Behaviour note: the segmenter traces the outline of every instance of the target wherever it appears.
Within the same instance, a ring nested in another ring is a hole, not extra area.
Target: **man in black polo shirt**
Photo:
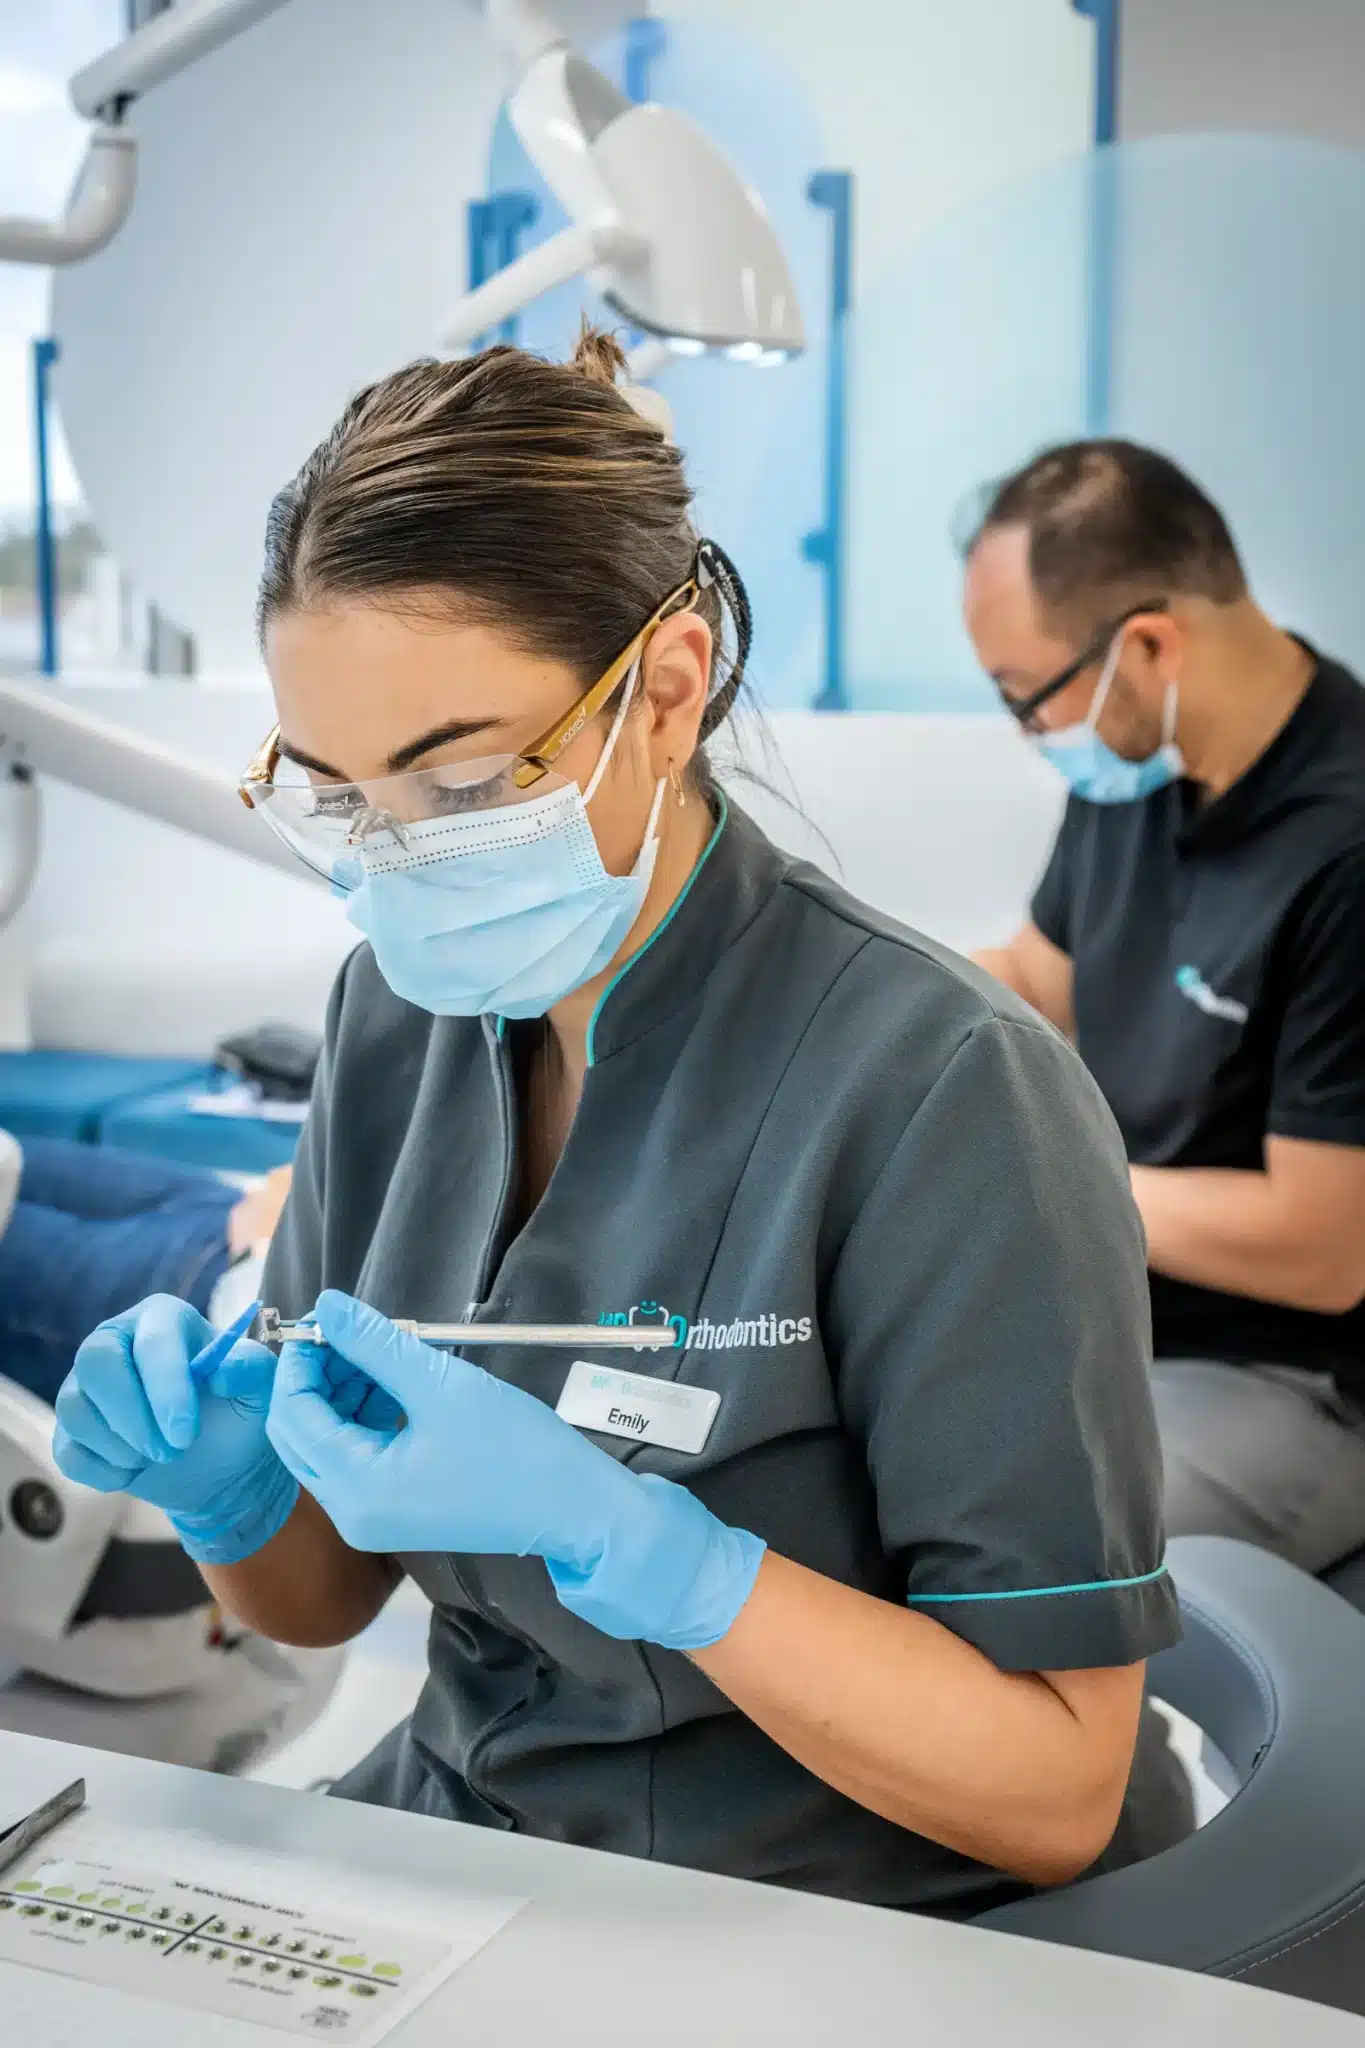
[[[1147,1237],[1170,1532],[1235,1534],[1318,1571],[1365,1542],[1365,691],[1350,672],[1275,625],[1253,601],[1224,518],[1193,482],[1163,456],[1119,440],[1053,447],[996,489],[968,553],[964,612],[975,645],[1010,709],[1071,785],[1065,817],[1025,928],[980,961],[1074,1038],[1122,1128]]]

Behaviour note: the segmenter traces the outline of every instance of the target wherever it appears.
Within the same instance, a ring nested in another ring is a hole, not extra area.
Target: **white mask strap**
[[[1163,711],[1163,727],[1162,744],[1163,748],[1169,747],[1175,738],[1178,709],[1178,682],[1172,681],[1167,687]]]
[[[662,776],[657,783],[655,794],[647,824],[644,845],[647,846],[656,838],[658,825],[668,779]]]
[[[642,657],[638,655],[628,674],[618,710],[603,751],[588,783],[583,792],[584,804],[590,803],[598,788],[612,755],[625,719],[640,671]]]
[[[1123,631],[1121,628],[1115,635],[1105,660],[1085,723],[1091,732],[1095,732],[1116,672],[1123,645]]]

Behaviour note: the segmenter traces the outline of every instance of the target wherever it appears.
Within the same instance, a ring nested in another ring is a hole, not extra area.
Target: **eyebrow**
[[[385,769],[392,774],[401,773],[437,747],[468,738],[478,733],[498,729],[506,724],[506,720],[495,718],[448,721],[407,743],[388,756]],[[281,737],[279,744],[279,753],[304,768],[339,782],[349,780],[342,771]]]

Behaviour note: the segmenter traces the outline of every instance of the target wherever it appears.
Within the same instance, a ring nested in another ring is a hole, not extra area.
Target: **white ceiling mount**
[[[100,117],[175,75],[285,5],[289,0],[179,0],[72,77],[69,90],[75,111],[87,119]]]
[[[0,217],[0,260],[33,265],[62,266],[84,260],[105,247],[127,218],[136,190],[137,146],[132,133],[114,126],[101,126],[92,133],[87,154],[71,200],[61,222],[45,222],[17,217]]]
[[[161,84],[285,4],[289,0],[179,0],[73,77],[70,97],[77,112],[95,123],[73,197],[61,221],[45,222],[19,217],[0,218],[0,261],[61,268],[87,259],[104,248],[126,221],[132,206],[137,179],[137,139],[120,123],[128,105],[151,86]]]

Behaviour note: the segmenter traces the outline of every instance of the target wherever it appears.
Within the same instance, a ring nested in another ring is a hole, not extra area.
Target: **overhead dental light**
[[[783,361],[806,345],[803,324],[789,268],[762,201],[697,124],[673,108],[630,102],[601,72],[569,49],[557,24],[536,0],[488,0],[488,24],[522,74],[509,102],[509,117],[527,153],[570,216],[570,225],[461,299],[441,327],[440,344],[458,351],[556,285],[585,275],[612,308],[654,343],[653,357],[714,352],[761,366]],[[123,120],[130,103],[287,4],[289,0],[178,0],[74,77],[70,95],[76,111],[95,123],[83,172],[65,216],[58,222],[0,218],[0,261],[60,266],[84,260],[106,245],[130,213],[136,185],[137,144]]]
[[[552,19],[534,0],[489,0],[488,23],[524,73],[508,101],[508,117],[529,157],[570,217],[570,225],[505,268],[460,301],[439,329],[442,346],[458,351],[555,286],[584,275],[615,312],[677,355],[715,353],[760,364],[781,361],[805,348],[805,334],[794,286],[779,240],[760,199],[696,123],[674,109],[629,101],[600,71],[570,50]]]

